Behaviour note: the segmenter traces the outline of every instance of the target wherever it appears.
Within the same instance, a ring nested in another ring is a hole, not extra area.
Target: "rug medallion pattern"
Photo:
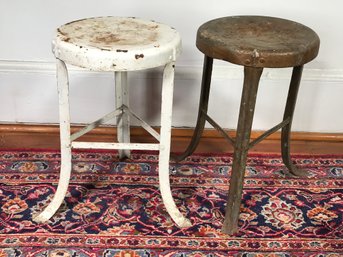
[[[193,226],[181,229],[174,224],[167,214],[162,202],[158,186],[157,165],[158,157],[157,153],[135,152],[130,160],[120,161],[116,152],[106,151],[73,151],[73,168],[71,182],[65,201],[55,216],[48,223],[38,224],[32,221],[32,217],[38,214],[52,198],[59,178],[60,158],[59,152],[49,151],[25,151],[0,151],[0,256],[72,257],[105,256],[122,257],[157,256],[180,257],[189,256],[193,257],[242,256],[250,257],[275,256],[275,257],[298,256],[334,257],[343,255],[343,156],[294,156],[295,164],[311,173],[308,178],[298,178],[290,176],[279,155],[249,154],[238,233],[233,236],[224,235],[221,231],[232,160],[232,155],[194,155],[179,163],[171,163],[170,168],[172,190],[176,203],[180,209],[192,222]]]

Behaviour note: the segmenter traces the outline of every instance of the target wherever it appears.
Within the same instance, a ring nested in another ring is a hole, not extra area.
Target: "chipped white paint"
[[[87,149],[110,149],[135,150],[159,150],[160,148],[160,144],[154,143],[156,144],[140,143],[115,143],[95,142],[72,142],[72,148]]]
[[[53,43],[53,50],[57,59],[57,67],[60,115],[61,151],[61,165],[60,178],[55,196],[50,204],[34,220],[38,222],[44,222],[51,218],[60,206],[66,194],[70,178],[71,168],[71,148],[102,149],[119,149],[121,158],[130,155],[130,150],[159,150],[159,179],[162,198],[168,212],[177,225],[181,227],[186,227],[191,225],[190,221],[184,217],[178,209],[172,197],[169,178],[169,164],[174,76],[174,66],[176,57],[181,53],[181,40],[178,32],[168,26],[159,23],[131,18],[101,17],[81,20],[69,23],[60,27],[57,32],[57,36]],[[71,64],[91,70],[102,71],[114,71],[116,86],[116,110],[108,114],[70,136],[70,125],[68,73],[65,63]],[[165,65],[163,76],[161,114],[161,130],[160,135],[129,109],[127,78],[127,71],[156,67]],[[118,117],[118,143],[90,142],[71,142],[75,139],[112,118]],[[137,119],[144,128],[160,142],[153,144],[135,143],[130,143],[129,122],[129,116]]]
[[[191,226],[191,222],[183,216],[176,206],[171,193],[169,175],[169,168],[171,136],[172,107],[173,99],[174,75],[174,62],[169,62],[171,63],[167,63],[164,69],[163,80],[162,94],[161,115],[160,147],[159,158],[159,179],[160,189],[163,201],[166,207],[168,212],[178,226],[183,227],[187,227]]]
[[[57,83],[59,99],[60,127],[60,134],[61,156],[61,163],[60,176],[56,192],[52,200],[42,213],[32,219],[37,222],[44,222],[50,219],[55,213],[58,209],[62,203],[66,194],[68,187],[71,174],[71,158],[72,160],[71,151],[70,126],[69,96],[69,87],[68,72],[65,63],[57,58]]]
[[[120,108],[123,106],[129,106],[129,94],[127,80],[127,72],[121,72],[117,71],[115,74],[115,84],[116,104],[116,108]],[[122,111],[121,115],[117,119],[117,138],[118,142],[123,143],[130,143],[130,125],[129,116],[122,107],[121,111]],[[126,150],[119,150],[119,157],[122,158],[126,157],[130,159],[130,152],[127,148]]]
[[[171,61],[177,57],[181,51],[181,38],[179,34],[175,29],[163,24],[151,21],[147,21],[136,18],[106,17],[98,17],[96,18],[86,19],[72,22],[58,28],[56,37],[53,41],[53,51],[56,57],[62,59],[67,63],[92,70],[113,71],[125,71],[145,69],[163,65],[167,62]]]
[[[85,134],[97,127],[103,124],[117,116],[121,114],[122,112],[122,110],[121,109],[117,109],[112,112],[99,119],[85,127],[79,131],[71,135],[71,141],[73,141]]]
[[[125,106],[123,105],[122,107],[124,111],[125,112],[127,113],[133,118],[137,121],[138,121],[139,125],[142,127],[151,135],[159,142],[160,140],[160,134],[147,123],[143,120],[140,117]]]

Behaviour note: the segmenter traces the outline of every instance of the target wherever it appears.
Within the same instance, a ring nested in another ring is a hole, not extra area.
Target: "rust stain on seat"
[[[103,35],[95,36],[94,40],[92,40],[93,42],[100,43],[105,43],[107,45],[115,43],[120,41],[121,40],[117,35],[113,34],[105,34]]]
[[[279,18],[263,16],[232,16],[230,17],[223,17],[209,21],[200,26],[197,33],[197,39],[196,44],[199,50],[208,56],[218,59],[225,60],[236,64],[257,67],[267,67],[274,68],[299,66],[310,61],[316,57],[318,53],[320,42],[318,35],[310,28],[296,22]]]
[[[58,31],[63,41],[78,45],[82,45],[85,47],[93,47],[105,50],[114,50],[118,51],[118,46],[144,45],[155,44],[158,40],[159,30],[159,25],[157,24],[143,23],[135,19],[131,19],[118,22],[119,21],[99,18],[97,19],[91,19],[81,20],[69,23],[60,27]],[[143,58],[140,55],[139,58]]]
[[[114,71],[139,70],[163,65],[170,62],[175,61],[176,57],[181,53],[181,39],[179,33],[167,25],[148,20],[144,20],[127,17],[110,17],[101,17],[89,18],[68,23],[59,27],[53,42],[53,51],[56,57],[70,64],[87,68],[91,70]]]
[[[136,54],[135,56],[135,60],[136,59],[144,58],[144,55],[142,54]]]

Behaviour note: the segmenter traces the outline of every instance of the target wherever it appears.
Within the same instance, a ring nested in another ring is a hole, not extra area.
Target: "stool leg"
[[[127,81],[127,72],[115,72],[116,104],[116,108],[120,108],[124,105],[128,107],[129,109],[129,91]],[[121,115],[117,119],[117,139],[119,143],[130,143],[130,130],[129,115],[123,111],[122,115]],[[118,150],[119,152],[119,158],[121,159],[126,158],[130,158],[130,150],[124,149],[126,150]]]
[[[186,227],[191,226],[190,221],[181,214],[176,205],[173,199],[171,190],[170,186],[169,169],[169,160],[171,140],[171,131],[172,109],[173,96],[174,76],[174,61],[166,65],[164,69],[162,89],[161,119],[160,141],[159,162],[159,181],[160,189],[163,201],[167,211],[176,224],[180,227]]]
[[[284,127],[282,128],[281,135],[281,146],[282,158],[284,163],[292,174],[297,176],[304,177],[309,173],[307,171],[299,169],[292,163],[290,155],[290,138],[292,122],[296,103],[297,96],[302,74],[303,66],[298,66],[293,68],[293,71],[289,89],[285,110],[283,120],[289,119],[289,123]]]
[[[70,122],[69,99],[69,91],[68,72],[65,63],[57,58],[57,78],[59,101],[60,125],[61,158],[60,176],[56,192],[52,200],[42,213],[32,219],[37,222],[44,222],[50,219],[55,213],[58,209],[62,203],[65,197],[68,188],[71,172],[71,151],[70,128]]]
[[[232,170],[228,195],[225,217],[222,230],[225,233],[232,234],[236,232],[238,228],[238,220],[240,211],[240,207],[242,195],[244,176],[251,131],[258,87],[261,74],[262,74],[263,68],[244,67],[244,82],[240,107],[239,117],[237,129],[237,133],[234,150]]]
[[[197,120],[196,126],[190,143],[184,153],[178,156],[173,155],[173,159],[178,162],[181,161],[193,153],[198,145],[203,132],[206,121],[206,116],[208,108],[208,104],[210,89],[211,79],[213,64],[213,58],[206,56],[205,55],[204,60],[203,73],[201,91],[199,105]]]

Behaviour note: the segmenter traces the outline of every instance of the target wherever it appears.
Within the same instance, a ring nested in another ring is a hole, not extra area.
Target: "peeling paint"
[[[257,49],[254,49],[252,54],[253,58],[257,58],[261,55],[259,54]]]
[[[101,18],[84,19],[68,23],[62,26],[58,30],[58,34],[65,36],[64,41],[69,42],[71,37],[73,39],[73,43],[77,41],[81,41],[90,46],[104,49],[107,48],[112,50],[117,45],[145,45],[157,42],[158,38],[158,32],[160,24],[148,22],[143,22],[135,18],[125,19],[117,19],[116,22],[111,22],[111,18],[99,17]]]
[[[129,157],[129,150],[160,150],[158,166],[161,196],[167,211],[178,226],[183,227],[190,227],[191,223],[178,209],[174,201],[170,187],[168,170],[170,155],[170,139],[172,112],[174,80],[174,65],[176,58],[181,52],[181,38],[179,34],[168,26],[144,20],[116,17],[99,17],[70,22],[60,27],[52,46],[57,62],[57,71],[60,111],[62,164],[61,165],[60,178],[55,195],[45,210],[33,219],[37,222],[45,222],[52,217],[61,205],[65,197],[70,178],[71,162],[71,148],[118,149],[120,157]],[[108,114],[70,136],[69,91],[69,84],[67,64],[74,65],[96,71],[114,71],[116,96],[116,110]],[[159,134],[144,121],[137,116],[127,107],[129,98],[127,75],[126,71],[133,71],[159,67],[164,65],[161,97],[161,129]],[[74,140],[118,115],[121,120],[117,123],[118,143],[88,142],[75,142]],[[136,118],[140,123],[158,142],[153,144],[130,143],[130,129],[129,116]],[[156,49],[155,45],[164,46]]]
[[[136,54],[135,56],[135,60],[136,59],[144,58],[144,54]]]
[[[114,17],[100,17],[78,20],[63,25],[58,28],[53,49],[55,56],[71,64],[82,67],[87,67],[93,70],[99,70],[120,71],[142,69],[150,68],[164,65],[170,61],[174,61],[181,52],[181,39],[179,33],[169,26],[164,24],[136,18]]]
[[[198,49],[208,56],[232,62],[236,64],[257,67],[266,67],[275,68],[299,66],[310,61],[316,57],[318,53],[320,42],[318,35],[311,29],[299,23],[289,20],[279,18],[264,16],[230,16],[216,19],[207,22],[200,26],[197,33],[197,45]]]

